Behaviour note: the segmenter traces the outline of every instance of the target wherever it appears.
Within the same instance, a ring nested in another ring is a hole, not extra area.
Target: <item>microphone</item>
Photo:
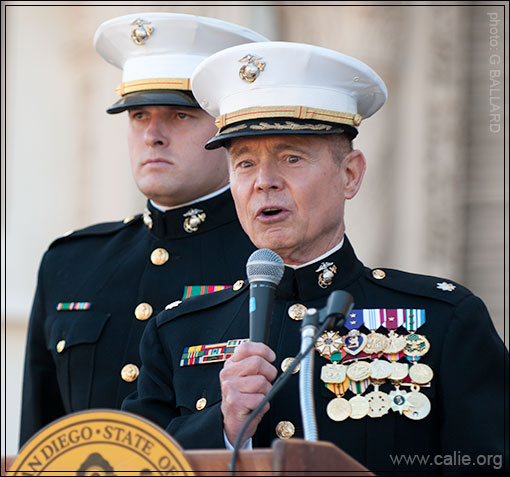
[[[280,282],[284,272],[284,264],[282,258],[270,249],[259,249],[252,253],[247,262],[246,267],[247,275],[250,286],[250,299],[249,303],[250,325],[249,340],[255,342],[260,342],[268,344],[273,304],[276,288]]]

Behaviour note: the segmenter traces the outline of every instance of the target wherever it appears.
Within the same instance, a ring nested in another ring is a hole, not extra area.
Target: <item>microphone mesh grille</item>
[[[249,282],[258,281],[268,281],[277,285],[279,284],[284,272],[284,264],[282,258],[272,250],[268,249],[259,249],[252,253],[247,262],[246,269]]]

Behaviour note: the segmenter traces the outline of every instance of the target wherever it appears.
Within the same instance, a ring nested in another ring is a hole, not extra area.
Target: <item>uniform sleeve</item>
[[[122,405],[122,410],[136,414],[146,418],[157,424],[164,429],[185,449],[202,448],[224,448],[223,429],[223,422],[220,403],[211,406],[197,413],[181,415],[176,405],[175,394],[172,380],[173,376],[170,357],[165,353],[158,335],[155,318],[147,325],[140,343],[140,355],[142,364],[137,384],[137,391],[126,397]]]
[[[37,432],[48,424],[65,414],[65,410],[61,400],[54,362],[46,343],[44,325],[46,314],[44,284],[44,258],[39,269],[38,282],[30,316],[26,346],[23,384],[20,434],[20,447]]]
[[[489,470],[500,470],[509,466],[506,460],[504,444],[508,439],[505,417],[508,417],[508,384],[506,380],[506,368],[508,364],[508,351],[496,331],[486,308],[482,301],[473,295],[461,302],[457,308],[445,338],[439,373],[439,394],[441,405],[441,446],[444,460],[449,456],[453,466],[445,466],[445,470],[476,470],[479,466]],[[470,456],[464,458],[464,463],[460,463],[461,456]]]

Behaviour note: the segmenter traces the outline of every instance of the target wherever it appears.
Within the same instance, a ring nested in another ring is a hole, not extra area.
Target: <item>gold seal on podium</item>
[[[8,471],[8,475],[56,475],[56,472],[67,472],[71,475],[122,475],[127,472],[131,475],[194,475],[190,465],[185,458],[179,445],[165,431],[149,421],[129,413],[110,410],[91,410],[68,415],[47,426],[26,443]]]

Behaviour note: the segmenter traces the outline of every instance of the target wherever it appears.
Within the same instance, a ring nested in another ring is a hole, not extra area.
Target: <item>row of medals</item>
[[[332,362],[322,365],[320,378],[328,389],[337,396],[327,405],[327,415],[334,421],[343,421],[348,418],[361,419],[367,416],[377,418],[384,416],[391,410],[413,420],[421,420],[430,413],[431,404],[427,396],[420,392],[421,387],[429,387],[433,376],[433,371],[428,365],[417,362],[430,350],[430,344],[425,336],[412,332],[406,335],[397,334],[393,329],[386,335],[373,331],[366,335],[355,329],[342,337],[337,331],[326,331],[317,341],[316,348],[320,355]],[[387,394],[378,388],[388,380],[396,388]],[[349,400],[343,397],[349,389],[354,395]],[[404,355],[411,364],[398,362]],[[363,396],[371,384],[374,390]],[[410,393],[400,388],[409,385]],[[390,360],[379,359],[384,355]]]

